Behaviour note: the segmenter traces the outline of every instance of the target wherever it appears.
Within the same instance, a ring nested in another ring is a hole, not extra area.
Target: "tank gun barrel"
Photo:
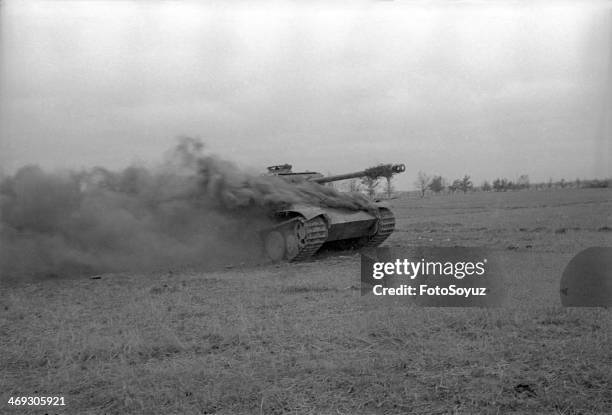
[[[395,174],[400,173],[405,171],[405,164],[382,164],[361,171],[350,173],[310,179],[312,181],[320,184],[343,180],[355,178],[368,177],[374,178],[383,177],[390,177]]]

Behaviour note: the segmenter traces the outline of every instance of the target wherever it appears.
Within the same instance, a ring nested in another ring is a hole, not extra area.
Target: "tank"
[[[293,204],[274,212],[273,219],[277,224],[261,232],[266,254],[274,261],[303,261],[315,254],[324,244],[333,244],[346,249],[358,249],[368,247],[375,247],[383,243],[392,233],[395,227],[395,217],[386,202],[375,201],[372,209],[331,208],[323,206],[303,204]],[[291,164],[268,166],[268,174],[277,176],[291,183],[297,183],[308,181],[323,184],[347,179],[367,177],[377,178],[389,176],[406,171],[404,164],[388,164],[376,166],[361,171],[339,175],[325,176],[318,172],[309,171],[303,172],[293,172]]]

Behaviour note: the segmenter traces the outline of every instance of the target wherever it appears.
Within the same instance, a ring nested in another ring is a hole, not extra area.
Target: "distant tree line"
[[[436,194],[475,191],[488,191],[501,192],[533,189],[534,190],[541,190],[557,188],[607,188],[612,187],[612,179],[596,179],[586,180],[576,179],[573,181],[566,181],[564,178],[554,182],[552,178],[545,182],[531,184],[528,175],[524,174],[519,176],[516,180],[510,180],[504,177],[499,177],[490,182],[486,180],[479,186],[474,186],[470,177],[467,173],[462,177],[450,181],[439,175],[430,175],[422,171],[419,171],[416,178],[415,185],[421,197],[424,197],[428,190]]]
[[[499,177],[491,181],[486,180],[479,186],[474,185],[470,175],[466,174],[462,177],[451,181],[440,175],[431,175],[419,170],[415,183],[420,196],[424,197],[427,192],[431,192],[435,194],[447,194],[459,192],[464,193],[475,191],[496,192],[501,192],[525,190],[541,190],[562,188],[612,188],[612,179],[594,179],[586,180],[576,179],[570,182],[563,179],[555,181],[551,178],[547,182],[531,183],[528,175],[524,174],[513,180],[503,177]],[[386,174],[379,177],[364,177],[360,179],[350,179],[345,189],[351,192],[362,192],[373,198],[378,194],[380,185],[384,184],[382,191],[385,196],[390,198],[395,190],[392,184],[392,174]]]

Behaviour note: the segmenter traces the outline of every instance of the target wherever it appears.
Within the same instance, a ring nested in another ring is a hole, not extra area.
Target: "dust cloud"
[[[353,209],[372,209],[372,203],[363,195],[339,193],[332,188],[312,183],[290,184],[276,177],[248,174],[226,160],[207,154],[201,141],[183,137],[177,145],[166,154],[163,163],[153,168],[134,165],[117,172],[98,167],[89,170],[48,172],[37,166],[27,166],[0,180],[0,280],[23,279],[42,277],[86,275],[107,272],[167,269],[178,266],[215,267],[231,263],[263,261],[259,232],[271,224],[271,213],[288,205],[301,203]]]

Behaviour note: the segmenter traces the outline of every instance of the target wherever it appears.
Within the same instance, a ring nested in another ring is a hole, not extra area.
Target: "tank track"
[[[379,210],[380,218],[377,232],[372,236],[364,246],[365,247],[376,247],[383,243],[393,232],[395,227],[395,219],[392,211],[387,208],[381,207]]]
[[[309,220],[304,223],[306,234],[305,238],[306,242],[297,255],[289,261],[296,262],[304,260],[312,256],[315,252],[319,250],[328,237],[328,231],[326,223],[322,217],[316,217],[310,220]]]

